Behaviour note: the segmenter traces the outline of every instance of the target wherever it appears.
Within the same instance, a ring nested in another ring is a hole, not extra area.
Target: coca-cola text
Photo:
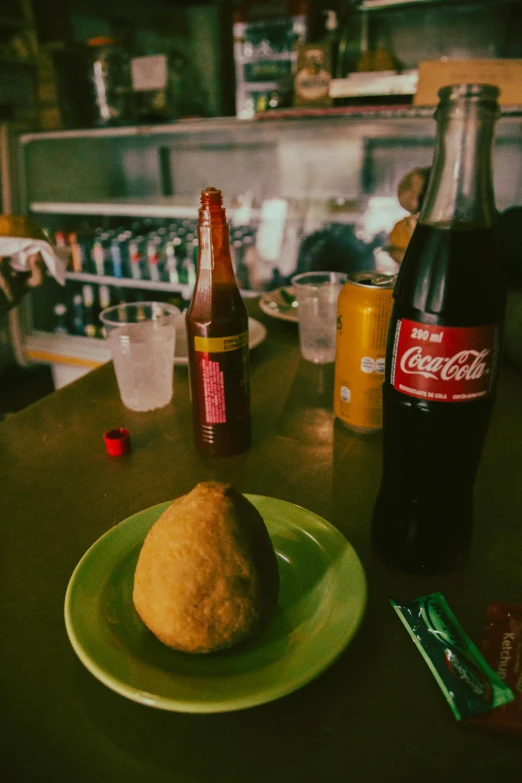
[[[495,326],[477,327],[445,327],[416,323],[407,319],[397,322],[392,371],[392,383],[395,389],[416,397],[452,402],[475,399],[489,394],[492,369],[496,360],[497,330]]]

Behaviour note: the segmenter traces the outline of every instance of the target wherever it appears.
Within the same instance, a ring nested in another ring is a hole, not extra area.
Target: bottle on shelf
[[[112,272],[115,277],[121,278],[124,276],[123,271],[122,245],[125,241],[125,237],[123,233],[119,233],[117,237],[112,239],[110,248],[111,252]]]
[[[143,236],[137,236],[129,242],[129,262],[132,279],[139,280],[143,279],[141,266],[142,264],[142,245],[144,240]]]
[[[94,307],[94,289],[92,285],[84,285],[82,288],[83,308],[84,334],[89,337],[96,337],[96,329]]]
[[[181,285],[188,285],[188,271],[186,263],[187,251],[187,247],[185,237],[186,231],[183,227],[177,230],[175,239],[173,240],[174,244],[174,250],[176,255],[178,280]]]
[[[95,318],[96,336],[100,338],[104,336],[102,324],[99,318],[99,313],[103,310],[111,306],[111,288],[106,285],[100,285],[98,289],[98,306],[95,310],[94,316]]]
[[[241,238],[238,238],[233,241],[232,252],[233,264],[237,282],[240,290],[248,290],[250,286],[249,275],[249,271],[244,260],[246,246]]]
[[[133,117],[130,66],[128,52],[114,38],[106,37],[89,38],[88,44],[91,49],[92,54],[91,77],[96,107],[96,124],[102,126],[129,124]]]
[[[198,225],[199,255],[196,284],[186,318],[195,447],[202,453],[212,455],[231,455],[245,451],[250,445],[250,403],[249,380],[248,316],[235,279],[230,252],[228,229],[221,191],[210,187],[202,191]]]
[[[83,336],[86,334],[85,327],[83,303],[83,298],[81,293],[78,293],[73,296],[72,302],[73,306],[73,314],[72,323],[73,333],[76,335]]]
[[[165,260],[166,272],[168,276],[168,281],[172,284],[176,284],[180,283],[177,268],[177,259],[175,251],[175,245],[173,240],[168,239],[165,245]]]
[[[495,399],[505,295],[502,260],[494,228],[496,215],[492,183],[491,156],[495,122],[499,114],[496,86],[467,84],[441,88],[436,115],[438,126],[433,169],[420,214],[397,278],[386,355],[386,372],[383,386],[384,450],[382,482],[373,513],[372,542],[382,559],[405,571],[433,574],[461,566],[469,550],[473,527],[473,487]]]
[[[54,328],[54,332],[58,334],[68,334],[69,332],[66,322],[66,318],[67,308],[64,303],[59,303],[54,306],[55,323]]]
[[[329,44],[330,50],[331,72],[332,78],[335,78],[337,74],[337,59],[340,37],[339,22],[337,12],[333,9],[327,9],[323,11],[324,19],[324,32],[323,41]]]
[[[104,218],[103,224],[94,228],[84,221],[73,231],[58,231],[53,233],[71,257],[71,265],[74,273],[94,274],[100,277],[112,277],[122,281],[126,279],[145,280],[155,283],[193,288],[196,280],[198,257],[197,223],[191,219],[181,219],[166,221],[148,219],[132,222],[132,229],[122,223],[114,227],[114,222]],[[244,226],[234,231],[242,248],[249,230]],[[151,298],[150,287],[144,295]]]
[[[84,271],[84,266],[85,264],[83,250],[76,232],[71,232],[69,235],[69,240],[71,252],[72,268],[74,272],[80,272]]]
[[[196,235],[193,240],[192,247],[192,259],[194,271],[195,275],[197,273],[197,269],[199,249],[199,241]]]
[[[196,279],[196,264],[194,261],[194,247],[195,241],[193,233],[186,233],[185,258],[182,263],[185,273],[187,283],[190,287],[194,286]]]
[[[103,241],[105,235],[102,234],[97,237],[93,243],[91,251],[91,257],[94,267],[95,273],[101,276],[105,275],[105,251]]]
[[[111,287],[107,285],[100,285],[98,291],[98,296],[100,311],[111,306]]]
[[[158,237],[150,234],[146,246],[148,270],[148,274],[151,281],[160,282],[160,275],[158,246],[161,241]]]

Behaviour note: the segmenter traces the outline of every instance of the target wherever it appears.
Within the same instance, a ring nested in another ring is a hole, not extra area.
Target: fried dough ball
[[[243,495],[229,485],[216,482],[201,482],[189,493],[175,500],[151,528],[143,544],[135,571],[133,599],[136,610],[145,624],[159,640],[169,647],[189,653],[206,653],[231,647],[252,634],[269,616],[276,606],[279,587],[279,577],[275,553],[261,515]]]

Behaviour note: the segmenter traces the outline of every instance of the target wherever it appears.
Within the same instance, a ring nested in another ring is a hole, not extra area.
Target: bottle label
[[[495,381],[499,341],[499,328],[495,325],[476,327],[453,327],[432,325],[399,318],[397,323],[394,341],[391,380],[393,388],[409,396],[440,402],[462,402],[486,396],[492,389]]]
[[[211,338],[196,336],[193,341],[199,366],[198,380],[199,384],[199,398],[204,402],[204,425],[225,423],[232,418],[236,419],[248,415],[249,403],[248,362],[248,330],[238,335]]]
[[[227,337],[215,337],[211,338],[198,336],[194,337],[194,344],[195,350],[199,352],[218,353],[241,349],[248,345],[248,330],[240,334]]]

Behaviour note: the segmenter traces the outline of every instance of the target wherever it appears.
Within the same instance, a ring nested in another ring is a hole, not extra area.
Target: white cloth
[[[65,285],[65,276],[66,264],[55,252],[52,247],[47,241],[29,238],[11,237],[0,236],[0,257],[11,257],[10,266],[16,271],[22,272],[29,270],[28,261],[28,257],[36,253],[40,254],[49,272],[61,285]]]

